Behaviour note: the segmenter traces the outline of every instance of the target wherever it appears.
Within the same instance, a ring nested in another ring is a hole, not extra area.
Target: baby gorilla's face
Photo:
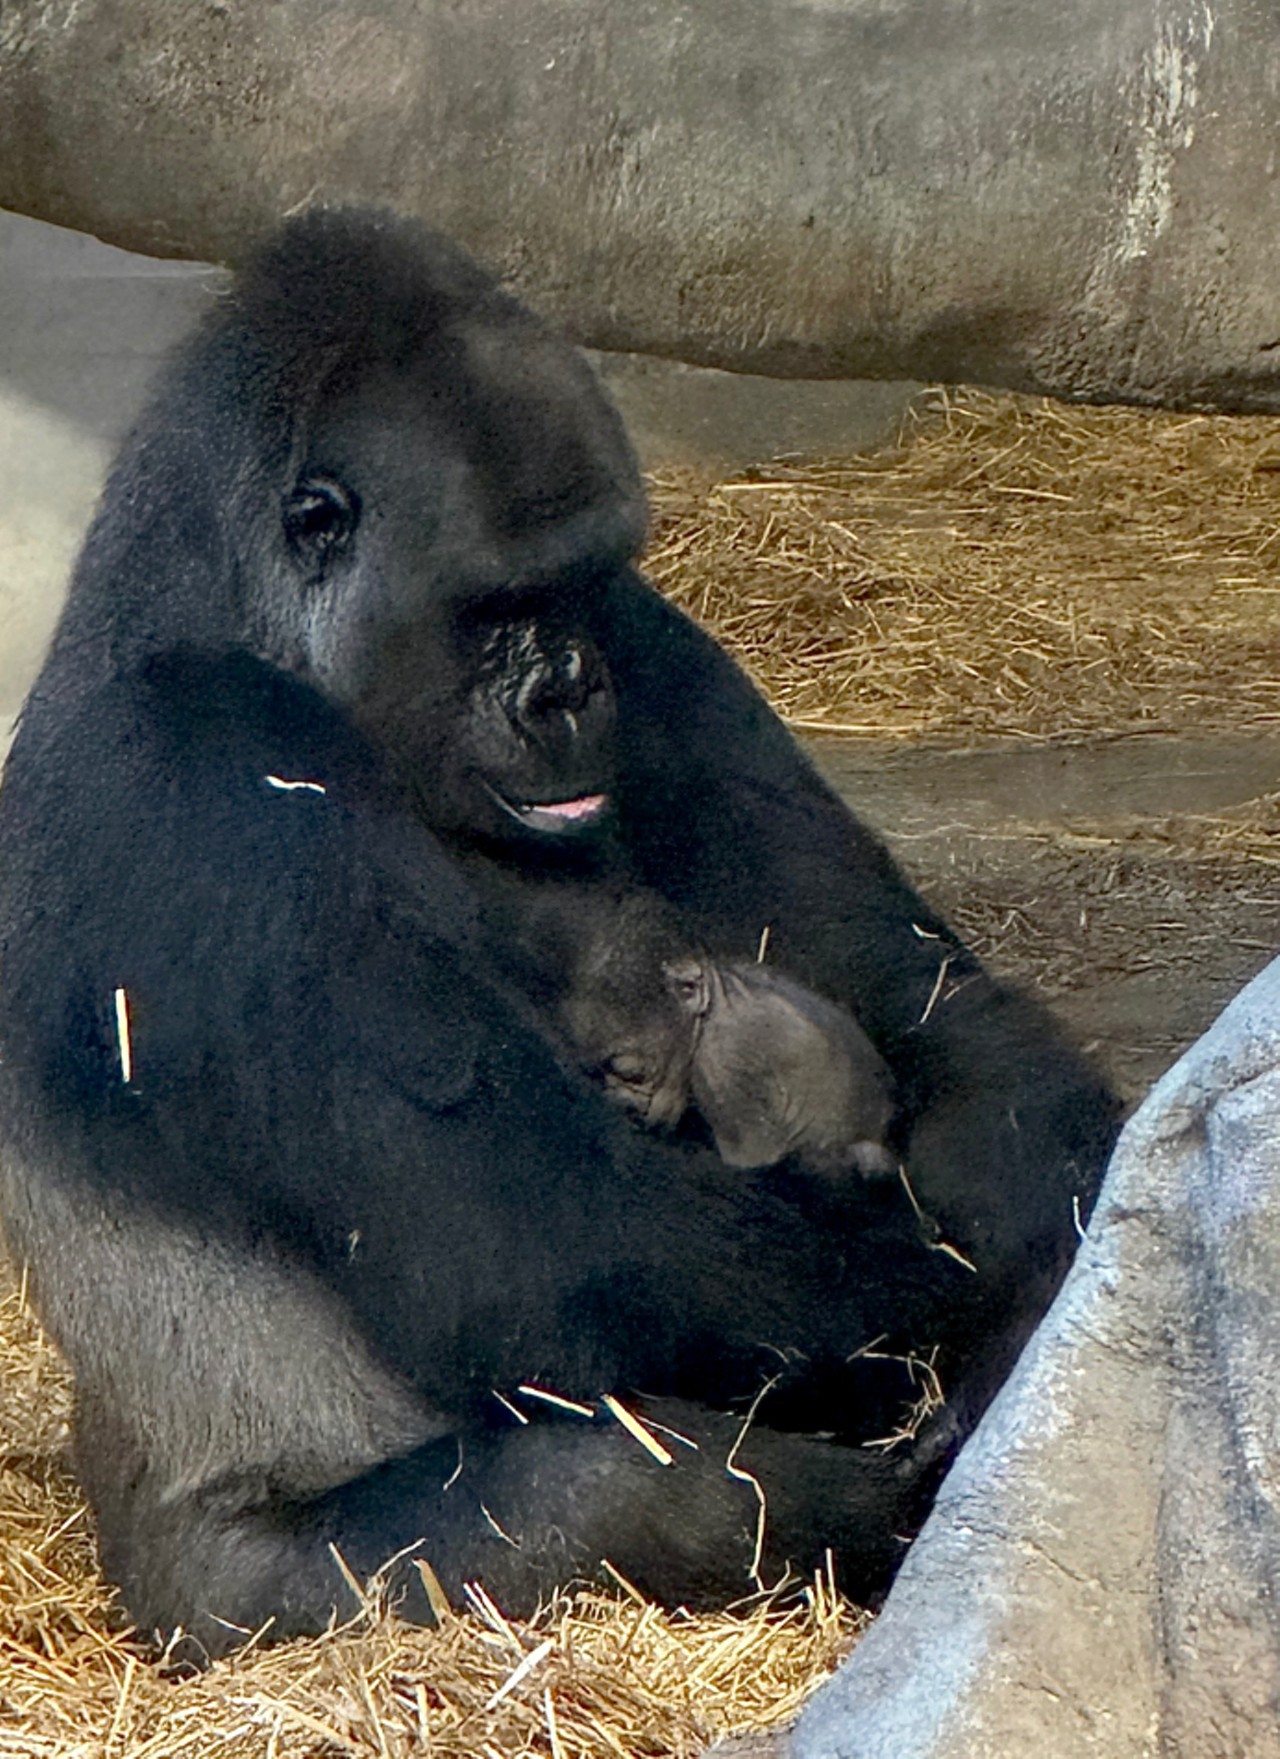
[[[685,1006],[660,965],[632,972],[633,982],[624,983],[621,970],[594,988],[572,992],[563,1007],[564,1023],[583,1067],[600,1081],[611,1097],[637,1112],[651,1127],[676,1128],[691,1104],[692,1067],[699,1026],[698,1017]]]

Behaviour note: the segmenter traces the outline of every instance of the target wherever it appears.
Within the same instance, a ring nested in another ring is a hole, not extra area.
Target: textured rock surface
[[[783,1743],[791,1759],[997,1759],[1030,1752],[1044,1759],[1212,1759],[1280,1754],[1280,1260],[1280,960],[1267,968],[1158,1085],[1124,1132],[1078,1263],[1011,1380],[952,1472],[875,1628]]]
[[[154,253],[224,260],[279,212],[318,197],[393,203],[455,232],[586,342],[736,369],[804,377],[938,377],[1104,398],[1280,405],[1280,196],[1273,142],[1279,108],[1273,8],[1250,0],[696,0],[366,0],[358,9],[308,0],[9,0],[0,14],[0,204]]]

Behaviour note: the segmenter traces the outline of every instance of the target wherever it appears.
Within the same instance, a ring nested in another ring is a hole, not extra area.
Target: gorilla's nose
[[[575,723],[608,688],[602,659],[591,643],[573,640],[551,652],[543,652],[527,674],[517,697],[517,715],[525,730],[537,736],[544,736],[550,724],[559,718],[567,724],[570,732],[576,731]]]

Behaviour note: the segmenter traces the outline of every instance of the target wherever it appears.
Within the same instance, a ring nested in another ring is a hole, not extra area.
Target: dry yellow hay
[[[1190,841],[1192,853],[1211,860],[1258,863],[1280,867],[1280,792],[1272,792],[1217,815],[1187,815],[1181,822],[1177,833]]]
[[[437,1631],[414,1630],[371,1608],[368,1618],[347,1629],[235,1658],[196,1678],[170,1678],[115,1625],[110,1594],[97,1571],[89,1524],[64,1462],[71,1389],[64,1368],[15,1291],[0,1304],[0,1753],[65,1759],[160,1759],[161,1755],[223,1756],[436,1755],[440,1759],[657,1759],[694,1754],[719,1735],[767,1727],[789,1718],[850,1647],[867,1620],[820,1578],[785,1606],[758,1601],[732,1614],[692,1618],[664,1613],[634,1596],[587,1593],[558,1600],[531,1623],[505,1620],[478,1594],[475,1614],[449,1616]]]
[[[1280,721],[1280,420],[1077,408],[1019,397],[933,392],[893,453],[820,465],[777,465],[709,486],[691,473],[666,473],[653,481],[655,527],[646,569],[660,586],[719,636],[795,726],[954,739],[998,734],[1037,739],[1156,730],[1260,728]]]
[[[1064,849],[1126,850],[1137,856],[1175,856],[1180,862],[1210,870],[1250,870],[1261,866],[1280,867],[1280,792],[1269,792],[1215,813],[1146,814],[1131,818],[1118,830],[1115,821],[1074,816],[1064,819],[1009,819],[1001,828],[980,833],[986,841],[1053,843]],[[967,945],[989,958],[990,948],[966,926]]]

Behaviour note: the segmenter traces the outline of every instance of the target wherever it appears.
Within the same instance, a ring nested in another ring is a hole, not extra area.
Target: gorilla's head
[[[613,685],[591,632],[599,598],[643,541],[645,509],[637,468],[621,425],[583,358],[507,294],[457,247],[417,224],[386,215],[318,210],[293,220],[250,262],[162,388],[167,427],[145,417],[120,467],[170,525],[169,552],[180,545],[191,560],[186,585],[159,596],[142,584],[117,621],[131,640],[163,645],[166,629],[241,648],[313,682],[418,776],[433,823],[453,835],[558,839],[602,821],[613,784]],[[132,578],[174,580],[140,565]],[[175,392],[190,421],[174,425]]]

